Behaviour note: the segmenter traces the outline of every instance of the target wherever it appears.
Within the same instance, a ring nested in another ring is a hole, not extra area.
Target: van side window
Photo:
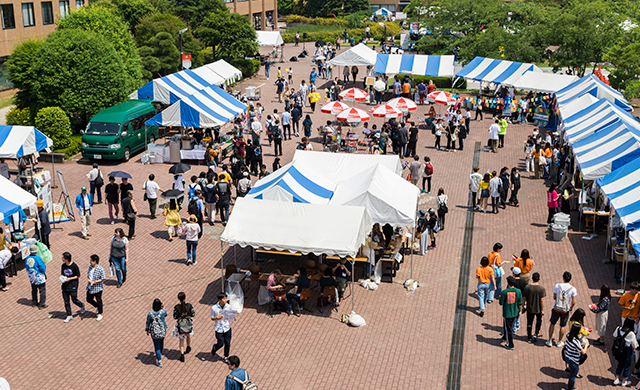
[[[129,122],[125,122],[124,124],[123,122],[122,128],[122,132],[129,132],[130,123]]]

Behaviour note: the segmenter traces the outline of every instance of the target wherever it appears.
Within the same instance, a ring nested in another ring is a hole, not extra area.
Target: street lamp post
[[[180,69],[182,70],[184,69],[182,63],[183,65],[183,61],[182,54],[183,56],[182,40],[182,34],[186,32],[188,29],[188,27],[180,30],[179,31],[179,40],[180,58]]]

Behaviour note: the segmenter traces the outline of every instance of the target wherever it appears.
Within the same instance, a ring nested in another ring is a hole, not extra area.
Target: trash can
[[[570,216],[569,214],[561,213],[556,213],[553,218],[553,223],[556,224],[565,226],[569,227],[570,225]]]
[[[568,227],[564,225],[557,224],[553,224],[552,227],[553,237],[554,241],[563,241],[567,236],[568,231]]]

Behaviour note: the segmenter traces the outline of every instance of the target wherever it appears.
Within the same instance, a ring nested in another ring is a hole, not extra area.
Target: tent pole
[[[234,262],[237,268],[237,247],[238,246],[234,245]]]
[[[414,280],[413,279],[413,255],[414,249],[413,251],[413,246],[415,242],[415,222],[414,225],[412,229],[412,237],[410,243],[411,262],[410,271],[410,279]]]
[[[354,257],[352,262],[351,260],[352,268],[351,275],[352,279],[351,288],[352,312],[354,312],[354,288],[353,288],[355,281],[354,277],[355,269],[355,259]]]
[[[54,155],[52,150],[51,152],[52,166],[52,170],[51,174],[53,182],[52,183],[52,189],[56,189],[57,187],[55,183],[55,170]]]
[[[224,263],[223,256],[224,258],[223,243],[221,239],[221,279],[222,283],[221,284],[222,292],[224,293],[224,270]]]

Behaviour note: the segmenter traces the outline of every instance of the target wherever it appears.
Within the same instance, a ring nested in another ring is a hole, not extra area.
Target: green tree
[[[259,48],[257,42],[257,35],[248,18],[242,15],[233,14],[225,10],[223,11],[216,11],[205,18],[201,26],[196,30],[196,34],[205,46],[212,48],[212,61],[222,58],[232,58],[243,57],[248,54],[252,54],[257,52]]]
[[[611,86],[617,89],[627,89],[627,85],[630,81],[638,79],[640,75],[640,28],[635,28],[622,36],[604,57],[605,60],[611,62],[614,67],[609,77]]]
[[[35,127],[53,140],[53,149],[62,149],[69,146],[72,133],[70,122],[68,117],[64,111],[59,107],[45,107],[39,111],[35,119]]]
[[[19,108],[29,108],[35,105],[37,98],[33,91],[33,81],[35,80],[32,74],[32,67],[38,57],[38,51],[43,41],[32,39],[24,42],[18,45],[5,63],[10,74],[10,80],[18,91],[16,94],[16,103]]]
[[[130,76],[127,71],[121,58],[111,42],[101,35],[95,32],[76,29],[63,29],[50,34],[38,51],[38,57],[33,66],[31,73],[34,78],[33,90],[37,97],[37,108],[59,106],[65,111],[76,129],[83,127],[93,115],[99,111],[125,100],[131,91],[127,80]]]
[[[99,6],[108,9],[116,15],[122,18],[122,19],[129,27],[132,33],[141,19],[146,16],[158,12],[151,2],[147,0],[98,0],[93,2],[92,0],[91,7]]]
[[[140,57],[132,35],[127,26],[120,17],[116,15],[105,7],[95,6],[90,7],[83,7],[60,20],[56,31],[61,31],[69,29],[80,29],[93,32],[101,36],[107,40],[115,50],[117,55],[123,66],[124,72],[122,75],[126,90],[130,92],[134,91],[142,85],[142,67]]]
[[[197,29],[211,13],[223,12],[228,10],[225,4],[220,0],[181,0],[176,1],[175,8],[173,13],[187,22],[190,28]]]
[[[150,79],[164,76],[178,71],[180,66],[180,52],[175,43],[175,39],[168,32],[160,32],[149,40],[147,46],[140,47],[140,51],[145,68],[145,78]]]

